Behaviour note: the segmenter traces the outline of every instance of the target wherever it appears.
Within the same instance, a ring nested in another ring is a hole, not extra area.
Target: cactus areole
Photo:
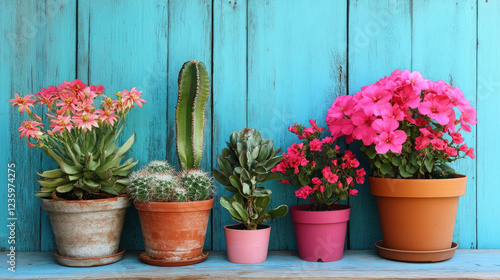
[[[205,119],[205,108],[209,95],[209,79],[206,67],[203,63],[196,61],[187,61],[182,67],[179,74],[178,83],[179,88],[178,95],[178,100],[176,108],[176,138],[177,152],[179,159],[181,171],[196,168],[200,168],[203,151],[203,147]]]
[[[246,129],[234,132],[230,135],[230,140],[227,144],[228,148],[222,149],[222,155],[217,155],[217,162],[220,170],[213,169],[214,176],[218,182],[225,186],[225,189],[233,193],[233,197],[222,196],[220,200],[221,205],[229,211],[232,219],[245,225],[248,230],[256,230],[258,225],[266,221],[271,218],[276,218],[284,216],[288,213],[288,208],[285,204],[266,212],[266,209],[269,205],[271,200],[270,195],[272,190],[257,185],[266,181],[281,179],[281,175],[276,173],[272,173],[271,170],[276,164],[282,160],[283,155],[278,155],[281,149],[274,150],[273,142],[267,138],[262,138],[261,133],[254,129]]]

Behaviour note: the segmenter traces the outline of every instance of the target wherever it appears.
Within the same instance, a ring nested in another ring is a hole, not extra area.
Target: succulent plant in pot
[[[131,158],[126,159],[126,154],[135,141],[135,133],[120,146],[118,138],[123,128],[126,116],[135,105],[142,107],[145,100],[141,98],[141,92],[134,88],[117,93],[117,99],[106,97],[102,86],[87,85],[79,80],[69,81],[56,86],[50,86],[33,95],[21,97],[16,94],[14,99],[9,100],[13,106],[17,106],[20,113],[26,113],[31,120],[25,120],[18,131],[27,138],[29,147],[40,148],[59,165],[58,169],[41,172],[38,181],[41,187],[36,196],[41,197],[41,207],[49,213],[58,249],[56,256],[59,263],[71,266],[93,265],[80,259],[93,258],[102,264],[118,261],[119,257],[110,257],[117,253],[126,210],[130,204],[126,195],[127,176],[138,162]],[[43,107],[47,111],[45,122],[30,109],[35,106]],[[102,102],[99,109],[97,102]]]
[[[180,167],[178,172],[166,162],[158,161],[152,161],[145,168],[135,172],[130,177],[130,184],[127,190],[134,201],[134,205],[138,209],[146,251],[139,256],[142,261],[149,264],[163,266],[176,266],[194,264],[205,260],[208,255],[203,249],[210,211],[213,207],[213,180],[209,173],[205,172],[200,169],[203,152],[203,139],[205,120],[205,107],[209,94],[209,80],[205,65],[196,61],[188,61],[183,65],[179,75],[179,82],[178,103],[176,109],[176,144]]]
[[[225,186],[225,189],[233,193],[232,199],[225,195],[220,198],[221,205],[228,210],[232,218],[241,224],[225,226],[225,233],[228,256],[229,261],[237,263],[259,263],[266,260],[271,227],[267,225],[261,225],[268,220],[285,216],[288,212],[288,208],[285,204],[273,209],[267,210],[271,200],[271,190],[258,185],[267,181],[281,179],[280,174],[271,173],[271,169],[283,158],[274,148],[273,142],[267,138],[262,138],[261,133],[254,129],[249,128],[232,133],[226,147],[222,151],[222,155],[217,155],[217,162],[220,170],[213,169],[214,176],[218,182]]]

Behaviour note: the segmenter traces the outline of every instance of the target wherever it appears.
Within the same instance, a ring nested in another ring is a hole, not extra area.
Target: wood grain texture
[[[247,101],[247,1],[241,0],[236,2],[220,1],[214,1],[213,60],[213,151],[212,165],[218,169],[215,155],[220,155],[223,148],[227,147],[226,142],[230,141],[229,137],[232,132],[246,127]],[[220,206],[219,200],[222,195],[227,195],[231,198],[231,193],[218,183],[216,183],[217,191],[213,213],[213,237],[212,241],[214,250],[226,250],[224,230],[223,226],[237,223],[230,216],[227,210]]]
[[[260,130],[263,136],[272,139],[277,147],[286,147],[299,140],[286,129],[296,122],[309,126],[309,119],[316,119],[321,126],[325,126],[325,114],[335,97],[346,93],[346,64],[347,48],[346,44],[347,16],[346,1],[315,1],[313,5],[310,1],[250,1],[248,8],[248,126]],[[296,248],[293,226],[289,215],[269,222],[272,227],[270,250]],[[271,207],[275,207],[281,204],[293,205],[297,203],[294,193],[294,186],[273,182],[265,185],[273,191]]]
[[[377,1],[364,0],[362,1],[350,1],[349,14],[349,74],[348,79],[349,89],[348,94],[353,95],[366,85],[374,83],[385,76],[389,75],[396,69],[411,69],[411,9],[410,2],[405,0]],[[375,199],[369,192],[368,179],[359,189],[358,197],[350,197],[349,204],[352,208],[349,231],[350,249],[360,249],[375,248],[374,243],[382,238],[379,223],[377,208]],[[359,158],[363,158],[358,143],[354,142],[348,147],[355,151]],[[369,166],[366,162],[361,161],[368,174]]]
[[[21,95],[33,94],[39,91],[41,87],[60,82],[65,79],[73,79],[75,75],[75,59],[76,29],[74,21],[75,15],[75,1],[63,0],[56,1],[2,1],[1,5],[3,10],[1,22],[2,30],[5,40],[2,44],[1,83],[0,87],[5,99],[12,98],[15,91]],[[46,228],[51,226],[45,213],[41,215],[39,198],[33,196],[40,187],[35,180],[35,172],[55,166],[50,160],[42,160],[40,149],[28,149],[25,139],[19,139],[19,134],[16,130],[27,116],[19,114],[16,108],[9,107],[9,117],[1,119],[8,122],[10,127],[10,133],[5,133],[9,130],[2,128],[2,142],[10,139],[10,143],[3,147],[6,154],[2,154],[2,167],[6,172],[7,166],[6,162],[12,162],[16,164],[16,212],[17,216],[16,239],[16,249],[20,251],[36,251],[52,247],[52,238],[45,239]],[[0,247],[7,247],[6,236],[3,228],[0,237]],[[2,216],[7,214],[6,198],[1,201],[3,211]],[[41,116],[46,112],[36,108],[35,113]],[[7,104],[3,105],[2,114],[6,114]],[[6,186],[1,190],[2,194],[8,190]]]
[[[497,158],[500,154],[500,147],[496,140],[499,133],[498,129],[500,121],[498,110],[500,106],[500,55],[497,50],[500,40],[500,35],[498,31],[500,26],[500,1],[492,1],[480,0],[478,6],[478,43],[477,66],[477,111],[478,115],[477,136],[477,235],[477,248],[500,248],[500,215],[495,214],[500,212],[500,203],[499,205],[500,190],[496,175],[500,166]]]
[[[84,49],[79,54],[79,74],[84,80],[87,73],[89,83],[103,85],[106,89],[106,95],[111,96],[116,92],[135,87],[141,91],[148,103],[144,104],[142,109],[137,106],[127,117],[126,124],[120,137],[120,144],[136,132],[136,141],[127,155],[141,160],[138,167],[146,164],[151,160],[162,160],[166,159],[167,101],[166,88],[167,35],[168,9],[165,1],[138,1],[79,1],[79,46]],[[128,249],[142,250],[143,243],[137,211],[131,206],[128,211],[122,237],[122,246]]]
[[[472,106],[476,107],[476,7],[476,1],[471,0],[465,1],[420,1],[413,1],[413,19],[412,32],[413,36],[412,53],[412,69],[420,71],[424,77],[433,80],[443,80],[460,88],[470,102]],[[456,161],[452,166],[459,174],[466,174],[468,178],[466,195],[460,198],[453,240],[459,244],[461,248],[476,248],[476,159],[467,159]],[[472,133],[464,133],[465,143],[472,147],[476,146],[476,127],[472,127]]]
[[[500,271],[500,250],[467,250],[459,249],[451,260],[438,263],[412,263],[396,262],[380,258],[374,250],[351,250],[345,252],[343,259],[334,262],[320,263],[303,261],[298,257],[296,252],[286,251],[270,251],[266,262],[258,264],[236,264],[228,262],[225,252],[218,251],[211,252],[207,260],[199,264],[189,266],[173,267],[160,267],[148,265],[140,262],[137,252],[126,252],[123,260],[113,264],[89,268],[64,267],[57,264],[49,252],[37,253],[19,253],[19,271],[12,273],[5,269],[0,271],[0,278],[17,279],[143,279],[211,279],[215,280],[224,279],[307,279],[318,280],[323,279],[350,280],[387,279],[395,280],[404,279],[465,279],[469,280],[482,279],[499,279]]]
[[[212,67],[212,2],[203,0],[181,1],[175,1],[169,1],[168,40],[167,87],[167,103],[166,112],[167,116],[166,129],[166,153],[167,159],[174,165],[178,165],[178,158],[176,153],[175,136],[175,107],[177,103],[178,89],[178,74],[184,62],[191,60],[195,60],[203,62],[206,66],[209,72],[210,84],[214,75],[210,74]],[[212,147],[211,143],[212,135],[212,112],[211,107],[213,95],[211,91],[208,101],[205,114],[206,118],[204,141],[204,149],[201,169],[207,171],[211,171],[212,167]],[[211,238],[212,226],[210,221],[209,223],[205,245],[205,249],[211,249]]]

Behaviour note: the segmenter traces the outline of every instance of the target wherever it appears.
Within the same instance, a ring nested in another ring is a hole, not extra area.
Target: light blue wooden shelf
[[[141,263],[138,257],[138,252],[127,252],[121,261],[110,265],[88,268],[73,268],[57,265],[51,252],[17,253],[16,273],[8,271],[5,262],[0,272],[0,279],[180,279],[239,279],[243,278],[266,279],[288,278],[293,279],[301,278],[308,279],[500,279],[500,250],[475,250],[463,249],[457,251],[454,257],[450,260],[438,263],[408,263],[391,261],[380,258],[374,250],[354,250],[346,251],[343,259],[337,262],[323,263],[314,263],[303,261],[293,251],[271,251],[266,262],[253,265],[240,265],[227,262],[226,254],[222,251],[212,252],[206,262],[184,267],[156,267]]]

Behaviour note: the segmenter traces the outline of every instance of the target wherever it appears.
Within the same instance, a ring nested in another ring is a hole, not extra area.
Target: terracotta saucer
[[[452,242],[450,249],[439,250],[433,251],[409,251],[392,249],[384,247],[383,241],[382,240],[375,243],[375,245],[378,249],[378,252],[381,257],[392,260],[410,262],[438,262],[447,260],[452,258],[454,254],[456,249],[458,248],[458,243]]]
[[[183,266],[195,264],[200,263],[206,260],[209,254],[209,252],[207,251],[203,251],[201,255],[198,257],[193,258],[189,259],[180,260],[172,261],[167,260],[155,259],[151,258],[146,252],[142,252],[140,255],[140,260],[145,263],[148,264],[158,266]]]
[[[95,258],[72,258],[60,256],[57,251],[52,252],[56,258],[57,263],[65,266],[76,267],[88,267],[99,266],[114,263],[122,259],[125,249],[120,247],[117,253],[112,255],[103,257]]]

